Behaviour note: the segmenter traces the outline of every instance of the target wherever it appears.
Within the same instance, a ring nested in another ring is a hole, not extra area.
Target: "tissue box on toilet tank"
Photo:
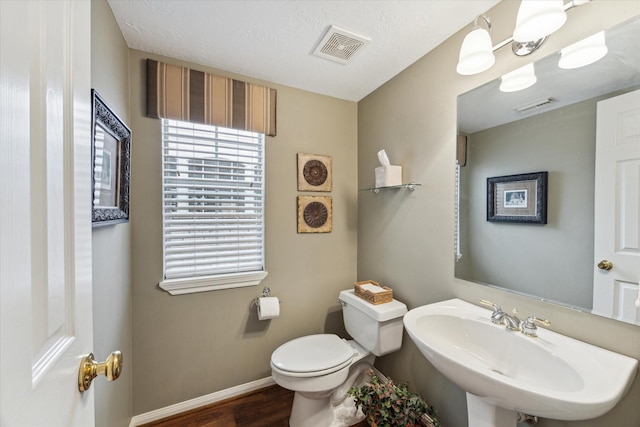
[[[375,168],[375,188],[402,185],[402,166],[396,166],[390,165],[388,166],[381,166]]]

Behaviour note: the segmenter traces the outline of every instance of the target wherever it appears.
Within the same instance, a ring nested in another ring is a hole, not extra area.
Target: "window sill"
[[[159,287],[166,291],[172,295],[178,295],[218,290],[243,287],[256,286],[269,274],[265,271],[258,272],[251,272],[230,274],[192,278],[186,278],[165,280],[159,283]]]

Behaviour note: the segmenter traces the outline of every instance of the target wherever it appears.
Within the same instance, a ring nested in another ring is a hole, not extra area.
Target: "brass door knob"
[[[612,269],[613,268],[613,264],[611,261],[607,260],[601,260],[597,265],[597,266],[599,269],[608,271]]]
[[[99,363],[94,361],[94,355],[91,353],[82,358],[78,374],[78,386],[81,393],[89,389],[94,378],[100,375],[105,375],[108,381],[116,380],[121,374],[123,362],[122,353],[119,351],[113,351],[107,358],[105,362]]]

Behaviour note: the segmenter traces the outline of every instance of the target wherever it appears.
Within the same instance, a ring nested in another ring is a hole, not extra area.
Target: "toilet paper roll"
[[[257,304],[258,316],[259,320],[266,320],[276,318],[279,316],[280,310],[280,303],[278,297],[260,297]]]

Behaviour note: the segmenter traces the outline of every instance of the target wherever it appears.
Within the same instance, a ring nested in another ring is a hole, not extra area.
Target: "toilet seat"
[[[271,365],[273,369],[289,376],[298,377],[320,376],[332,373],[350,365],[356,351],[344,340],[333,334],[318,334],[297,338],[282,345],[273,352],[271,359]]]

